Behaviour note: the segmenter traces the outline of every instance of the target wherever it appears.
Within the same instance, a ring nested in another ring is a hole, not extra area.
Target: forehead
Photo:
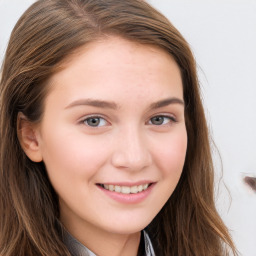
[[[173,94],[177,97],[183,98],[182,91],[182,82],[179,67],[173,59],[171,55],[158,47],[150,45],[144,45],[126,40],[121,38],[113,37],[109,37],[96,42],[90,43],[83,47],[67,58],[61,70],[53,75],[50,80],[50,84],[53,91],[66,92],[69,97],[76,97],[84,95],[91,97],[96,95],[99,97],[106,97],[113,98],[118,90],[122,90],[128,96],[132,96],[132,91],[134,97],[149,98],[154,96],[166,98],[165,93]]]

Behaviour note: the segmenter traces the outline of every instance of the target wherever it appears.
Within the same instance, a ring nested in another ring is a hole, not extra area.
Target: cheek
[[[177,185],[179,181],[183,168],[186,154],[187,144],[187,135],[185,129],[181,129],[180,131],[161,137],[158,143],[154,143],[154,151],[152,154],[154,157],[154,163],[158,171],[159,177],[159,181],[157,185],[157,192],[158,192],[152,201],[152,203],[155,207],[153,214],[157,215],[160,210],[171,196]]]
[[[179,178],[183,168],[186,154],[187,144],[187,137],[186,130],[184,130],[172,136],[166,138],[161,145],[162,146],[155,147],[155,153],[154,151],[155,159],[155,163],[159,166],[157,167],[161,170],[161,174],[165,177],[163,178],[169,178],[169,177],[173,178],[175,177]]]
[[[44,141],[42,148],[43,154],[43,160],[46,166],[49,176],[55,176],[68,177],[74,179],[77,177],[83,178],[83,177],[87,179],[94,175],[97,170],[104,164],[107,159],[107,148],[102,146],[100,140],[93,137],[85,136],[84,134],[61,131],[59,128],[57,133],[52,132]]]

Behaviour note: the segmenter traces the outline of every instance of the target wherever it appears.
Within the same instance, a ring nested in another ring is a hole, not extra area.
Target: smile
[[[107,184],[100,184],[101,187],[107,190],[114,192],[125,194],[136,194],[148,189],[148,187],[152,184],[148,183],[147,184],[143,184],[136,186],[122,186]]]

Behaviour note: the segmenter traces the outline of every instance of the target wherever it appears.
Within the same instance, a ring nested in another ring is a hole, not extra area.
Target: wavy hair
[[[146,45],[153,45],[161,48],[173,57],[179,67],[182,77],[185,106],[185,119],[188,138],[188,146],[183,173],[175,190],[163,208],[148,226],[147,230],[151,237],[157,255],[170,256],[215,256],[237,254],[227,229],[223,223],[216,210],[214,202],[214,172],[211,154],[208,131],[200,95],[200,90],[196,72],[196,63],[187,42],[172,24],[160,13],[143,0],[38,0],[21,17],[12,31],[2,68],[2,76],[0,86],[0,223],[0,255],[9,256],[30,256],[34,255],[49,256],[71,256],[62,240],[62,232],[58,222],[59,214],[58,197],[48,179],[44,163],[37,163],[30,161],[21,148],[17,134],[17,118],[19,112],[23,113],[30,122],[40,122],[44,108],[44,100],[48,91],[47,81],[61,66],[65,59],[82,46],[106,36],[118,36],[131,41]]]

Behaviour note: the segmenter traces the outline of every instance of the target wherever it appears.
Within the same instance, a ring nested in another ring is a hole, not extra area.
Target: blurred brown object
[[[256,192],[256,177],[252,177],[246,176],[245,178],[244,176],[244,181],[252,190]]]

